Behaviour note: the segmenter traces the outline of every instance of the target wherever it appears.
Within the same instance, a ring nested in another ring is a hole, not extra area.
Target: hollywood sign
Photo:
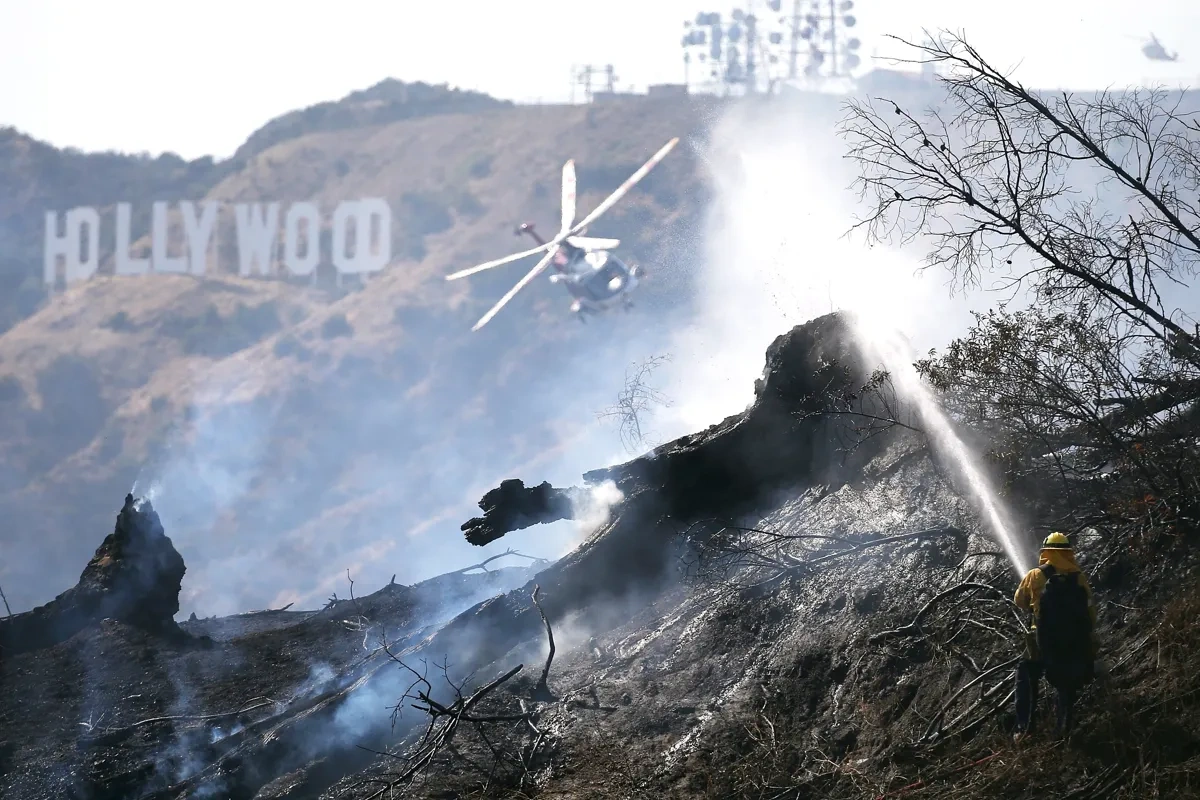
[[[184,244],[179,253],[169,253],[170,205],[164,201],[152,204],[150,258],[132,256],[132,204],[117,203],[114,224],[114,274],[141,275],[152,273],[201,275],[206,272],[218,217],[218,202],[179,202],[177,206],[182,223]],[[391,208],[385,199],[371,198],[338,203],[331,218],[332,263],[339,277],[344,274],[367,274],[381,271],[391,260]],[[62,220],[58,211],[45,212],[44,279],[49,286],[55,284],[61,262],[66,284],[90,278],[98,272],[101,217],[98,208],[85,206],[67,210]],[[234,210],[238,271],[241,276],[273,274],[280,237],[280,203],[235,203]],[[322,218],[318,206],[311,202],[296,202],[288,207],[282,221],[282,264],[292,276],[312,276],[321,258],[319,243]]]

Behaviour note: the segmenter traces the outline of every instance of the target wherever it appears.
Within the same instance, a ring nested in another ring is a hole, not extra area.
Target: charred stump
[[[160,520],[149,501],[136,502],[130,493],[117,517],[114,532],[106,537],[84,569],[77,584],[43,606],[0,620],[0,656],[41,649],[63,642],[82,630],[109,617],[159,636],[174,638],[189,638],[173,619],[179,610],[179,594],[186,567],[182,558],[166,535]]]

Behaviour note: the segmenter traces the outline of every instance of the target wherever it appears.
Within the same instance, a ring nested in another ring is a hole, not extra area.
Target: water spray
[[[884,362],[901,397],[917,411],[935,449],[962,480],[963,492],[1016,571],[1022,573],[1028,560],[985,473],[915,369],[909,344],[894,332],[901,329],[921,347],[940,344],[968,329],[975,300],[966,293],[952,297],[928,275],[919,274],[910,258],[890,248],[866,249],[843,234],[856,215],[857,201],[842,192],[855,176],[843,167],[841,145],[828,137],[826,124],[837,121],[800,105],[781,104],[748,112],[731,109],[715,129],[703,158],[715,187],[715,203],[706,226],[706,257],[699,285],[695,323],[679,330],[669,348],[675,357],[666,389],[676,400],[673,408],[655,414],[656,427],[672,437],[687,434],[743,410],[753,400],[752,387],[761,372],[762,354],[776,336],[794,326],[840,308],[852,313],[859,343],[873,363]]]
[[[925,430],[935,449],[949,459],[964,481],[967,489],[992,537],[1000,544],[1018,576],[1023,577],[1027,569],[1023,551],[1000,504],[998,496],[976,458],[959,436],[926,383],[921,379],[914,366],[911,348],[898,332],[870,322],[863,314],[851,313],[861,349],[869,359],[878,358],[887,370],[900,398],[911,403],[920,415]]]

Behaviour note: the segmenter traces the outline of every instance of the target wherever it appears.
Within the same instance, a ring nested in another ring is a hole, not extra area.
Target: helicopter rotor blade
[[[567,234],[575,218],[576,212],[576,174],[573,160],[569,160],[564,164],[562,175],[561,227],[557,239]]]
[[[610,250],[617,248],[620,243],[620,239],[610,238],[600,238],[580,236],[567,236],[565,241],[569,244],[587,251]]]
[[[604,213],[626,194],[630,189],[646,176],[654,166],[662,160],[674,147],[679,142],[679,137],[675,137],[665,145],[641,167],[636,171],[592,212],[575,226],[570,229],[569,233],[576,233],[588,226],[597,218]]]
[[[477,331],[485,325],[523,288],[548,266],[555,251],[550,251],[507,293],[473,326],[472,331]]]
[[[490,269],[542,252],[557,245],[559,241],[555,240],[544,244],[532,249],[507,256],[503,258],[481,264],[446,276],[447,281],[458,279]]]

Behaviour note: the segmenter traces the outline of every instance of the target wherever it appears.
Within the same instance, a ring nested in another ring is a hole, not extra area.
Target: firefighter
[[[1061,532],[1052,532],[1042,543],[1038,566],[1025,575],[1015,594],[1014,603],[1021,609],[1032,614],[1033,624],[1026,636],[1026,650],[1016,670],[1016,705],[1017,727],[1014,742],[1033,732],[1040,682],[1043,675],[1056,692],[1056,737],[1068,736],[1073,723],[1074,705],[1078,692],[1094,679],[1098,640],[1096,633],[1096,609],[1090,584],[1076,562],[1069,538]]]

